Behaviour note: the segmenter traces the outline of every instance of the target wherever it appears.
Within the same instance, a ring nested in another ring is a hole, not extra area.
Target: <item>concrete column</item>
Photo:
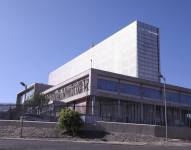
[[[161,116],[161,120],[163,124],[164,122],[164,117],[163,110],[164,110],[162,105],[161,107],[160,105]]]
[[[95,105],[95,96],[92,96],[91,103],[92,108],[91,106],[92,110],[91,111],[92,115],[95,115],[95,108],[96,110]]]
[[[120,106],[121,102],[119,98],[118,103],[118,119],[116,120],[121,120],[121,104]]]
[[[75,110],[75,100],[73,103],[73,110]]]
[[[141,105],[141,123],[143,123],[144,119],[144,112],[143,107],[143,103],[139,104]]]
[[[180,108],[179,109],[180,119],[179,117],[180,121],[184,120],[182,118],[182,112]]]

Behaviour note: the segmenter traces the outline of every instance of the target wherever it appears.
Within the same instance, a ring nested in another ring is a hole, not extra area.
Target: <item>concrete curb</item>
[[[148,143],[142,142],[118,142],[110,141],[106,142],[102,141],[97,141],[89,140],[91,141],[83,140],[75,140],[77,141],[73,140],[61,139],[43,138],[12,138],[0,137],[0,140],[19,140],[34,141],[43,141],[58,142],[65,142],[80,143],[85,143],[89,144],[87,143],[94,144],[106,144],[121,145],[131,145],[142,146],[147,144]]]
[[[63,139],[59,138],[61,139],[45,138],[12,138],[0,137],[0,140],[17,140],[34,141],[42,141],[59,142],[66,142],[79,143],[96,144],[104,144],[121,145],[125,145],[142,146],[148,145],[161,146],[181,146],[179,147],[184,146],[191,146],[191,143],[177,142],[170,142],[172,141],[167,142],[163,141],[165,142],[148,142],[150,143],[146,142],[123,142],[107,141],[108,142],[101,141],[97,141],[89,140],[91,141],[83,140],[71,140]]]

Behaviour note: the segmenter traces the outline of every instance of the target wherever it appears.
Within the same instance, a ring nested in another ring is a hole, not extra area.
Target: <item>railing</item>
[[[27,120],[40,121],[48,121],[52,122],[57,121],[59,116],[59,112],[63,109],[67,108],[69,109],[73,109],[81,113],[82,118],[85,122],[90,123],[94,123],[96,120],[101,121],[123,122],[130,123],[144,124],[161,125],[165,125],[164,120],[164,106],[159,106],[142,104],[142,108],[139,104],[126,103],[128,104],[123,104],[119,106],[117,105],[102,105],[104,104],[95,105],[92,110],[92,106],[78,106],[54,105],[55,104],[39,106],[25,105],[0,105],[0,120],[20,120],[22,115],[22,117]],[[172,107],[168,107],[167,112],[168,126],[178,126],[191,127],[191,109],[185,108]]]

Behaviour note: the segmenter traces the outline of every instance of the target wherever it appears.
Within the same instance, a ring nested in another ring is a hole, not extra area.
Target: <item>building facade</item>
[[[125,75],[154,81],[159,82],[159,70],[160,72],[159,63],[159,29],[151,25],[146,24],[139,21],[135,21],[119,31],[96,45],[57,69],[49,74],[49,80],[48,84],[52,85],[56,85],[92,67],[96,69],[112,72]]]
[[[139,21],[135,21],[129,25],[80,55],[49,74],[49,79],[48,84],[50,85],[38,92],[45,95],[51,104],[58,104],[61,106],[73,109],[85,115],[85,120],[90,121],[93,117],[93,120],[116,121],[132,123],[155,124],[160,125],[164,125],[164,90],[163,85],[160,81],[160,61],[159,28],[144,23]],[[166,85],[167,112],[168,124],[170,126],[186,126],[191,127],[191,90],[186,88],[170,85]],[[30,93],[32,88],[28,88],[25,92],[23,91],[18,94],[18,101],[21,102],[23,94],[27,92]],[[51,110],[47,109],[43,112],[56,110],[51,106]]]
[[[43,92],[50,100],[55,101],[60,101],[66,104],[67,107],[72,108],[78,111],[83,114],[94,116],[96,120],[112,121],[116,121],[132,123],[138,123],[151,124],[164,125],[164,102],[163,83],[155,82],[123,75],[99,70],[95,69],[89,69],[74,77],[69,80],[51,88]],[[167,110],[168,120],[168,126],[190,126],[191,100],[191,90],[189,89],[171,85],[166,85]]]

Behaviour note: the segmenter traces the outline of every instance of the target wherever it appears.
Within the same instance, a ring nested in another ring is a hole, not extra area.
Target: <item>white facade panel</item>
[[[160,71],[159,64],[159,31],[156,27],[137,21],[135,21],[129,25],[98,44],[88,50],[49,74],[49,82],[48,84],[52,85],[56,85],[82,72],[91,68],[91,67],[97,69],[111,72],[129,76],[150,80],[154,81],[159,82],[159,69]],[[90,64],[92,59],[92,65]]]
[[[92,68],[98,69],[111,72],[137,77],[137,41],[137,22],[133,22],[133,23],[126,27],[121,30],[105,40],[93,47],[88,50],[77,57],[73,59],[59,68],[49,74],[49,82],[48,84],[52,85],[56,85],[90,68],[91,66],[91,58],[92,60]]]

